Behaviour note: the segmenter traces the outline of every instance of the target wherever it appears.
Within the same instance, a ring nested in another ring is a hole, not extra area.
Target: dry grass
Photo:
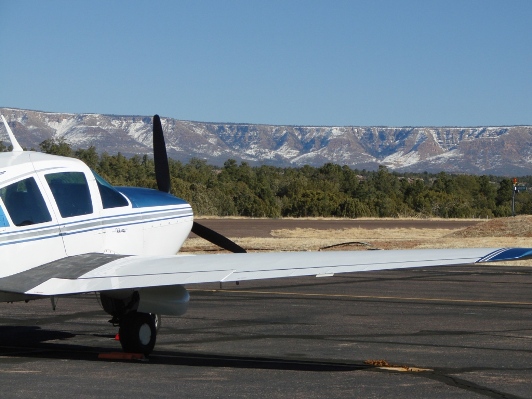
[[[506,218],[499,218],[464,229],[457,231],[452,234],[453,237],[462,238],[494,237],[511,238],[532,238],[532,216],[528,215]]]
[[[291,230],[287,229],[273,230],[270,238],[232,238],[237,243],[251,252],[272,251],[303,251],[336,250],[397,249],[433,248],[500,247],[532,247],[532,216],[519,216],[512,218],[502,218],[490,220],[465,229],[425,229],[406,228],[384,229],[367,229],[359,228],[335,230],[303,229],[299,228]],[[188,239],[181,251],[199,253],[210,253],[219,251],[217,247],[199,238]],[[514,265],[523,265],[532,266],[532,260],[510,263]]]

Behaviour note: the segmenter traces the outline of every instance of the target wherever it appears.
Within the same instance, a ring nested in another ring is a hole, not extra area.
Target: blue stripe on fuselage
[[[127,197],[131,201],[133,208],[139,208],[170,205],[189,205],[185,200],[176,197],[168,193],[151,189],[132,187],[115,187],[116,189]]]
[[[143,211],[136,213],[131,213],[123,215],[115,215],[103,217],[86,219],[78,221],[62,224],[64,231],[60,230],[59,225],[55,224],[46,226],[35,225],[37,227],[23,228],[19,230],[0,233],[0,247],[3,246],[39,240],[43,240],[63,236],[73,235],[87,232],[141,224],[148,224],[159,221],[184,219],[192,216],[192,212],[190,208],[176,209],[169,210]]]

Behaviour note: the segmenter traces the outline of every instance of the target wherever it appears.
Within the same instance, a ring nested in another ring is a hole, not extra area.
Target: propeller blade
[[[234,253],[247,253],[247,251],[231,240],[224,236],[207,227],[200,224],[196,222],[193,222],[192,231],[193,233],[202,238],[222,248]]]
[[[153,120],[153,144],[155,171],[158,190],[165,192],[170,192],[171,184],[170,174],[165,142],[161,121],[159,115],[154,115]],[[226,237],[196,222],[193,221],[192,232],[198,236],[222,248],[234,253],[246,253],[246,250]]]
[[[156,179],[158,190],[165,192],[170,192],[171,186],[169,167],[163,131],[159,115],[154,115],[153,120],[153,141],[154,159]]]

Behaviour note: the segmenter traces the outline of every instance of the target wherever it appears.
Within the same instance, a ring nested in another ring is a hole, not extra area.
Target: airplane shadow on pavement
[[[116,352],[108,347],[99,347],[68,344],[68,340],[76,337],[77,335],[67,332],[48,330],[35,326],[0,326],[0,356],[23,358],[32,358],[95,361],[111,361],[132,362],[132,360],[103,360],[98,358],[98,354]],[[197,354],[186,352],[154,351],[144,362],[154,364],[201,367],[223,367],[238,368],[325,372],[336,371],[351,371],[367,369],[373,367],[362,362],[356,363],[337,362],[318,360],[306,360],[245,356]],[[112,336],[103,336],[98,337],[112,339]]]

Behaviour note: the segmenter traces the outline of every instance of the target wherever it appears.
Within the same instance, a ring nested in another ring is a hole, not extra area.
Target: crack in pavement
[[[393,366],[389,367],[376,367],[367,371],[371,371],[385,373],[407,373],[417,378],[423,378],[437,381],[449,386],[483,395],[487,397],[498,399],[527,399],[527,398],[480,385],[462,378],[449,374],[459,372],[458,370],[440,369],[422,369],[415,366]]]

